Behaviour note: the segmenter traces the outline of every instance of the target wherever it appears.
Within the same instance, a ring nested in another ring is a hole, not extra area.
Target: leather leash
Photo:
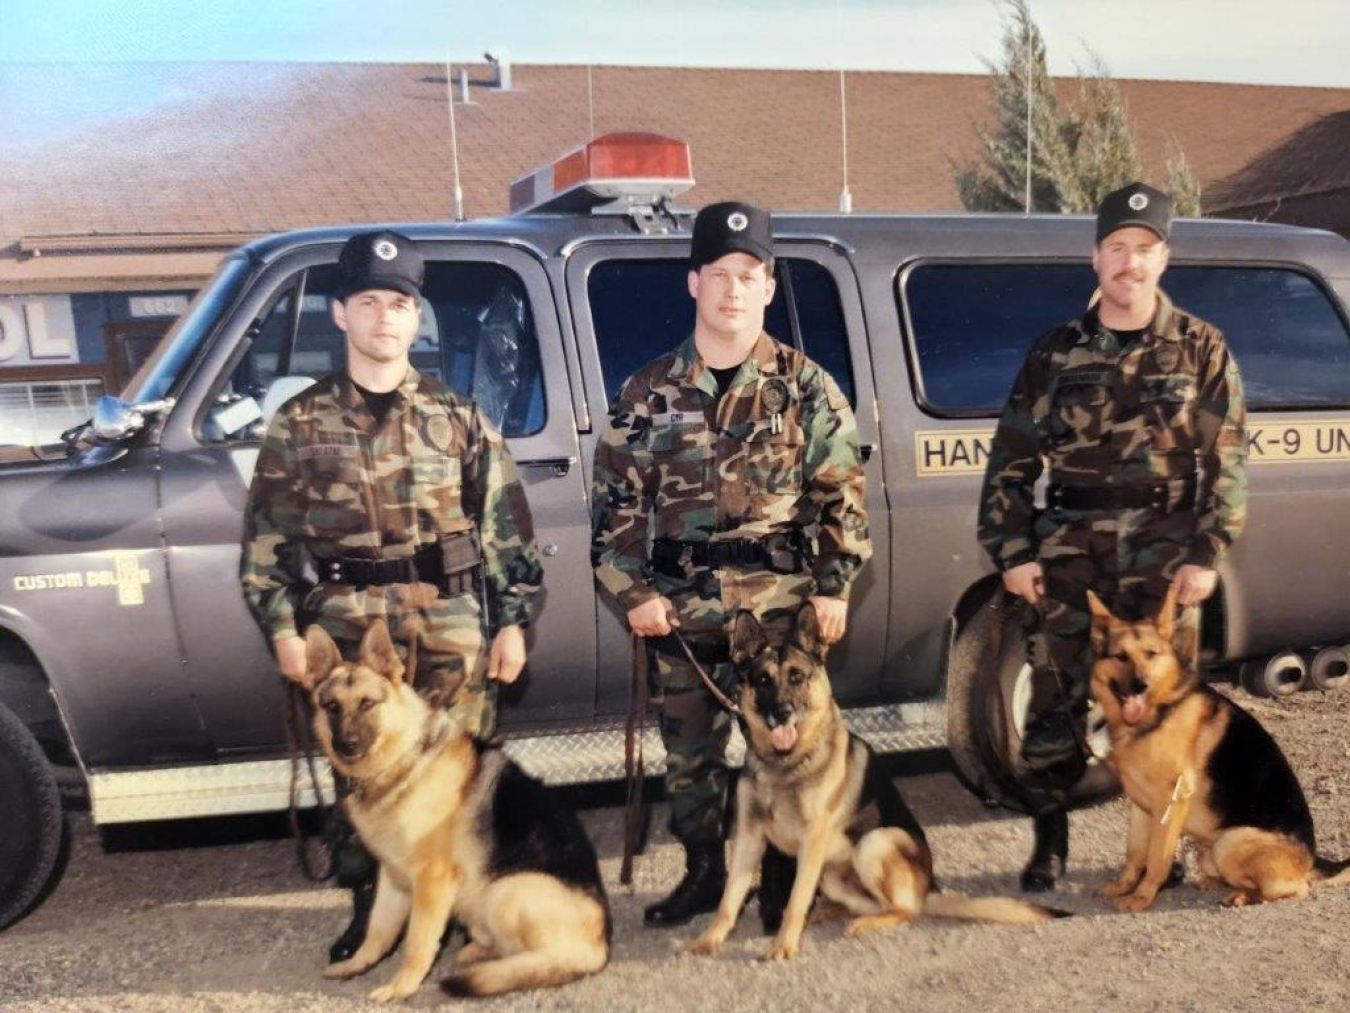
[[[643,752],[643,740],[648,702],[649,656],[645,639],[635,633],[631,639],[633,655],[632,668],[633,676],[630,694],[630,706],[625,729],[625,776],[627,788],[625,807],[623,854],[619,882],[625,886],[632,885],[634,858],[639,848],[645,822],[642,801],[642,792],[645,776]]]

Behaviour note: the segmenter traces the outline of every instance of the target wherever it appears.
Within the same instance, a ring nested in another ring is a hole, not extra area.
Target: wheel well
[[[0,629],[0,703],[28,727],[53,765],[63,767],[74,766],[77,761],[45,672],[40,662],[24,641],[10,631]]]
[[[1000,575],[991,574],[982,578],[967,589],[959,600],[952,614],[957,634],[967,624],[978,608],[990,600],[1000,583]]]
[[[1226,656],[1228,613],[1222,580],[1218,590],[1202,604],[1201,627],[1201,663],[1213,665],[1223,665]],[[958,635],[979,607],[989,600],[999,585],[999,575],[993,574],[982,578],[967,589],[959,600],[952,613],[955,623],[954,634]]]

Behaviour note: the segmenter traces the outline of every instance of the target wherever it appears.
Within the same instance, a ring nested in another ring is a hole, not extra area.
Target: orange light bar
[[[533,212],[574,213],[587,211],[599,204],[620,201],[636,204],[648,204],[683,193],[694,185],[689,147],[685,142],[655,134],[634,132],[618,132],[604,135],[562,156],[552,163],[513,181],[510,190],[511,213],[515,214]]]

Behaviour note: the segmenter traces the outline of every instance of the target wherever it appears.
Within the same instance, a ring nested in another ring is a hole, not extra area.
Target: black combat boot
[[[644,912],[644,922],[647,926],[664,928],[684,925],[697,915],[716,910],[726,884],[726,867],[723,843],[719,841],[712,843],[686,845],[686,872],[677,886],[666,898],[647,907]]]
[[[346,960],[354,955],[364,940],[375,895],[376,881],[373,876],[358,883],[352,887],[353,905],[353,915],[350,923],[341,935],[329,948],[329,963],[336,963]]]
[[[1068,847],[1068,828],[1067,809],[1052,809],[1033,817],[1035,840],[1033,855],[1021,874],[1020,886],[1023,892],[1048,892],[1055,888],[1057,878],[1065,873]]]

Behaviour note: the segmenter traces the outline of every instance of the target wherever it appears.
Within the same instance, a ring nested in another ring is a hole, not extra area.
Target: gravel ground
[[[1093,893],[1115,871],[1123,851],[1124,809],[1119,801],[1073,814],[1070,874],[1054,901],[1078,917],[1026,929],[928,921],[861,940],[844,939],[837,924],[809,927],[801,956],[789,965],[765,965],[756,960],[765,945],[752,909],[718,958],[688,958],[676,948],[695,931],[652,932],[641,928],[641,912],[678,874],[678,851],[664,832],[655,834],[631,892],[618,888],[621,812],[603,799],[582,814],[599,850],[616,915],[612,965],[603,974],[557,991],[514,996],[485,1005],[502,1010],[870,1009],[917,1003],[931,1011],[1051,1009],[1082,1001],[1096,1010],[1341,1010],[1350,1008],[1350,951],[1341,945],[1338,928],[1350,924],[1350,890],[1325,889],[1305,901],[1228,911],[1190,886],[1165,893],[1150,913],[1117,914]],[[11,1013],[349,1011],[376,1008],[363,997],[392,973],[388,962],[354,983],[321,980],[322,952],[346,919],[345,895],[306,883],[295,869],[293,845],[275,832],[275,820],[207,821],[157,835],[117,835],[105,849],[87,818],[75,817],[71,859],[63,881],[44,906],[0,938],[0,1008]],[[928,772],[901,777],[902,788],[930,835],[939,876],[947,887],[973,893],[1012,893],[1031,839],[1027,820],[981,806],[936,762]],[[1320,849],[1331,858],[1350,855],[1350,750],[1346,734],[1350,695],[1301,694],[1282,701],[1256,701],[1237,694],[1285,747],[1306,789],[1319,829]],[[416,1009],[438,1004],[439,992],[429,983],[407,1004]],[[450,965],[444,953],[431,981]]]

